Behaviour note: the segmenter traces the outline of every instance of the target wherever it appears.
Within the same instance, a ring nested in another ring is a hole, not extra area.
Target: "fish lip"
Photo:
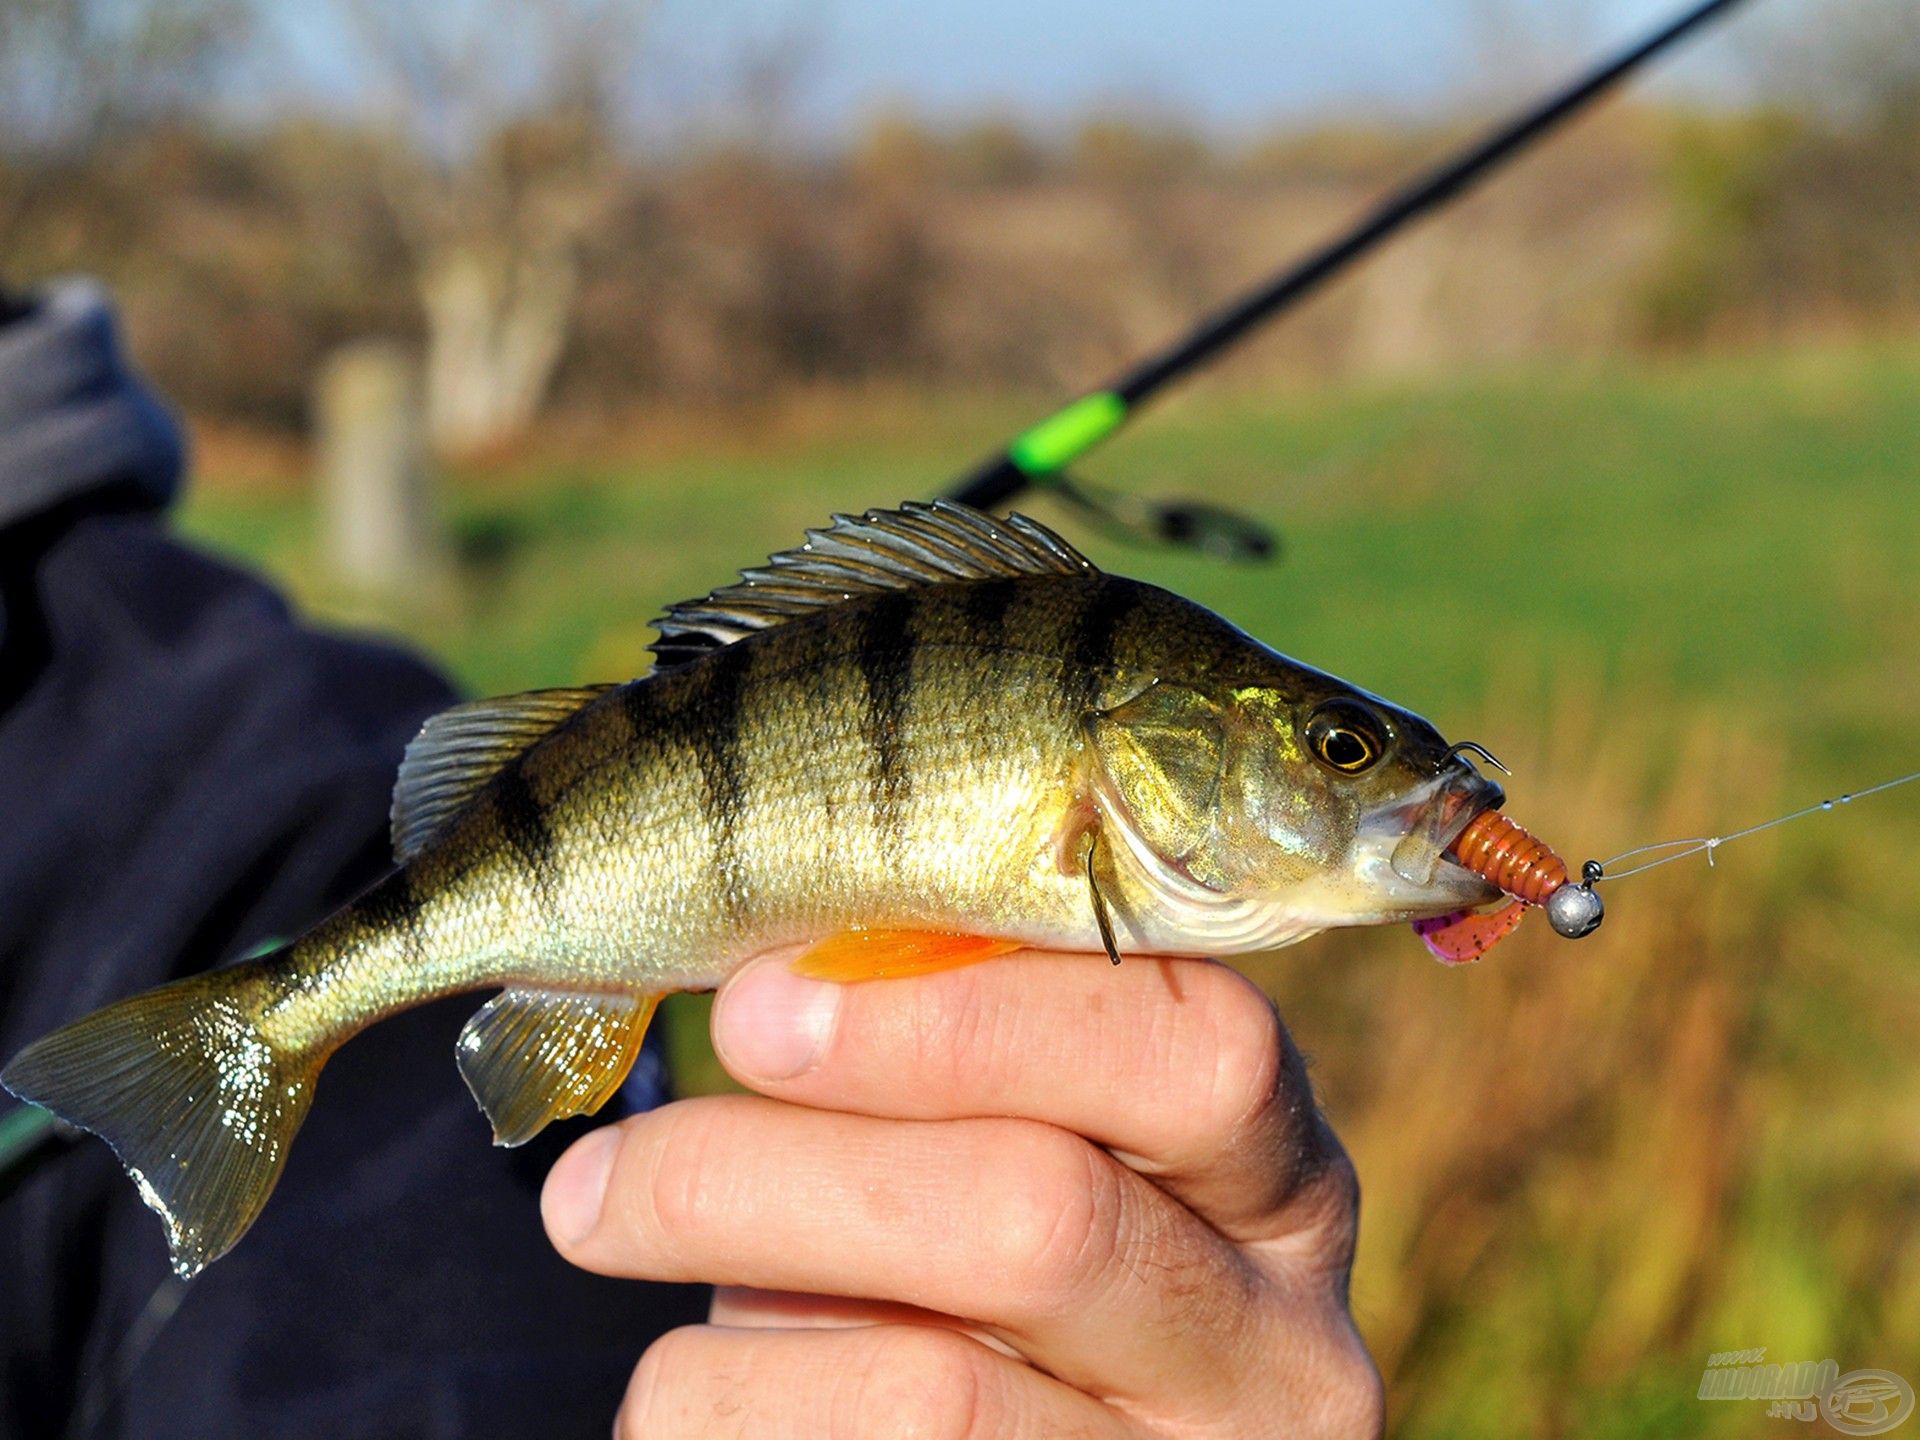
[[[1484,888],[1494,888],[1483,876],[1443,854],[1436,867],[1435,880],[1436,886],[1444,880],[1456,886],[1463,886],[1476,884]],[[1495,888],[1494,898],[1498,898],[1500,892]]]
[[[1506,793],[1498,783],[1463,764],[1424,786],[1411,798],[1381,807],[1368,819],[1395,819],[1407,832],[1429,824],[1442,849],[1451,845],[1472,821],[1485,812],[1502,808]],[[1433,821],[1437,810],[1439,816],[1437,824]]]

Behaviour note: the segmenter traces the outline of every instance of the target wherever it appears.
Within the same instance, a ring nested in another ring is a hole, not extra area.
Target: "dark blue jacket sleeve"
[[[0,1177],[0,1434],[7,1437],[603,1436],[638,1353],[663,1329],[704,1316],[704,1290],[610,1282],[572,1270],[543,1241],[536,1196],[547,1165],[586,1122],[557,1126],[523,1151],[497,1151],[453,1067],[453,1041],[472,1002],[451,1002],[376,1025],[330,1063],[275,1198],[241,1246],[188,1286],[170,1279],[160,1229],[104,1145],[88,1138],[37,1156],[32,1169]],[[7,373],[7,330],[0,330],[0,1056],[102,1003],[300,931],[384,872],[387,799],[400,752],[425,717],[454,698],[435,672],[397,648],[308,629],[260,582],[171,540],[159,518],[170,492],[124,442],[34,452],[35,483],[11,486]],[[101,412],[150,424],[150,405]],[[94,401],[113,373],[78,386]]]

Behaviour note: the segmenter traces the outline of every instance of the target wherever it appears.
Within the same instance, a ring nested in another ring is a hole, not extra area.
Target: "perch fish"
[[[9,1090],[108,1140],[163,1223],[177,1273],[191,1277],[237,1242],[267,1201],[327,1058],[380,1018],[458,991],[496,990],[458,1039],[458,1066],[502,1145],[521,1145],[554,1119],[596,1110],[622,1083],[662,993],[717,987],[739,963],[773,946],[812,943],[795,968],[836,981],[920,973],[1028,946],[1134,955],[1232,955],[1289,944],[1325,928],[1446,917],[1499,898],[1499,886],[1446,853],[1470,821],[1503,803],[1500,789],[1422,718],[1272,651],[1210,612],[1163,589],[1106,574],[1041,525],[939,502],[844,517],[710,596],[673,606],[659,622],[655,670],[626,684],[542,691],[459,706],[428,721],[401,764],[391,812],[396,869],[360,898],[273,954],[185,979],[111,1005],[28,1045],[0,1076]]]

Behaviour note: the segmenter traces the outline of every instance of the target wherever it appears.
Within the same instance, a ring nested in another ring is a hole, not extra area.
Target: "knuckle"
[[[677,1117],[662,1117],[663,1129],[645,1190],[646,1217],[665,1238],[684,1236],[696,1225],[700,1214],[700,1196],[704,1186],[701,1140]]]
[[[993,1236],[1001,1275],[1019,1278],[1010,1288],[1030,1314],[1041,1317],[1081,1303],[1120,1252],[1125,1195],[1114,1167],[1089,1143],[1063,1132],[1037,1126],[1019,1128],[995,1147],[990,1173],[998,1176],[983,1217],[985,1232]]]
[[[928,1057],[935,1082],[959,1094],[976,1089],[992,1093],[1011,1081],[1022,1055],[1013,1038],[1017,1017],[988,987],[976,968],[954,973],[945,987],[918,986],[913,1028],[921,1054]]]
[[[725,1150],[722,1137],[728,1121],[726,1104],[695,1101],[669,1106],[648,1118],[657,1131],[646,1151],[646,1171],[637,1183],[621,1184],[617,1175],[609,1193],[610,1206],[631,1232],[672,1245],[687,1240],[711,1226],[727,1190],[722,1176],[716,1173]]]
[[[1311,1106],[1304,1075],[1292,1073],[1297,1066],[1274,1002],[1243,977],[1228,971],[1226,993],[1211,1012],[1209,1066],[1201,1121],[1215,1138],[1228,1139],[1264,1121],[1275,1108],[1296,1109],[1301,1103]]]
[[[1322,1425],[1320,1433],[1330,1437],[1379,1437],[1385,1432],[1387,1404],[1385,1388],[1378,1368],[1360,1341],[1349,1332],[1347,1342],[1339,1346],[1323,1368]]]
[[[829,1417],[829,1433],[836,1440],[867,1440],[883,1436],[893,1440],[983,1440],[992,1433],[985,1400],[991,1388],[988,1352],[971,1340],[946,1330],[918,1325],[875,1328],[867,1357],[846,1378]]]
[[[1296,1232],[1308,1246],[1316,1269],[1334,1278],[1342,1293],[1354,1258],[1357,1241],[1361,1196],[1359,1175],[1350,1157],[1329,1130],[1325,1132],[1323,1156],[1310,1174],[1301,1180],[1290,1203],[1296,1215]]]
[[[657,1338],[643,1353],[631,1377],[616,1420],[615,1435],[619,1437],[660,1436],[673,1419],[675,1378],[697,1368],[695,1332],[690,1327],[669,1331]]]

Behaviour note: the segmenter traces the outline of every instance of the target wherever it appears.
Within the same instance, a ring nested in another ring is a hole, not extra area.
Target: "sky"
[[[1469,93],[1494,101],[1536,88],[1679,11],[1679,0],[1121,0],[663,0],[654,33],[673,81],[664,87],[663,103],[684,115],[691,94],[713,94],[723,75],[741,73],[741,57],[785,46],[801,55],[792,111],[810,132],[843,132],[877,111],[900,105],[937,119],[1003,111],[1047,123],[1110,107],[1177,113],[1226,133],[1327,114],[1418,114]],[[1725,90],[1739,72],[1738,57],[1753,31],[1806,0],[1752,0],[1750,11],[1706,31],[1663,67],[1662,85]]]
[[[902,110],[937,122],[1005,115],[1044,129],[1100,112],[1174,116],[1226,138],[1325,118],[1417,120],[1467,105],[1494,112],[1533,97],[1675,15],[1693,0],[1053,0],[552,0],[556,4],[632,6],[636,85],[641,129],[651,134],[696,134],[741,122],[746,75],[780,72],[790,92],[773,116],[791,138],[838,141],[878,114]],[[280,110],[294,94],[351,106],[365,102],[369,52],[348,5],[269,0],[270,62],[236,93],[240,109]],[[1820,6],[1851,0],[1749,0],[1745,8],[1700,32],[1637,84],[1661,91],[1737,97],[1765,36],[1777,43]],[[364,14],[400,13],[490,75],[506,73],[523,55],[520,0],[438,0],[430,9],[381,11],[413,0],[381,0]]]

